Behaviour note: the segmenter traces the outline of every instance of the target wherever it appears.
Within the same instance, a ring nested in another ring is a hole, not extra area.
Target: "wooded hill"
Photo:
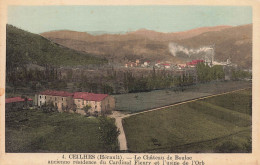
[[[65,47],[51,41],[39,35],[28,32],[15,27],[11,25],[7,25],[6,28],[6,52],[6,64],[7,70],[23,66],[27,64],[34,64],[42,66],[48,65],[53,66],[71,66],[78,65],[99,64],[108,63],[104,58],[96,57],[92,55],[74,50]]]

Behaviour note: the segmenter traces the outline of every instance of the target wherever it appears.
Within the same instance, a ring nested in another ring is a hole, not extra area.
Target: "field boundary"
[[[117,122],[116,121],[116,125],[118,129],[120,132],[118,139],[119,144],[121,152],[122,151],[128,151],[127,141],[124,129],[123,123],[123,119],[133,116],[150,112],[172,107],[196,101],[217,96],[219,96],[245,90],[250,89],[253,87],[248,87],[246,88],[240,89],[231,91],[218,94],[215,94],[201,97],[184,101],[168,105],[161,107],[156,108],[144,111],[130,114],[126,114],[122,113],[119,111],[113,111],[112,115],[110,115],[110,117],[115,118]]]

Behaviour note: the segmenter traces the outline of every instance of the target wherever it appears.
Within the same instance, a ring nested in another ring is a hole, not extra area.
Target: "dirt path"
[[[127,151],[127,142],[123,126],[122,121],[122,119],[132,116],[141,114],[154,111],[163,109],[179,105],[204,99],[208,98],[222,95],[230,93],[232,93],[248,89],[250,88],[242,88],[244,89],[234,90],[229,92],[225,92],[220,94],[216,94],[203,97],[198,98],[185,101],[178,103],[174,103],[174,104],[161,107],[152,109],[149,110],[136,113],[130,114],[123,113],[119,111],[113,111],[111,115],[108,117],[115,118],[115,123],[120,132],[118,139],[120,147],[120,151]]]
[[[127,151],[127,142],[124,130],[122,123],[122,118],[126,117],[130,114],[124,114],[118,111],[113,111],[111,115],[108,117],[115,118],[115,123],[117,127],[120,132],[119,137],[118,135],[118,140],[120,148],[120,151]]]

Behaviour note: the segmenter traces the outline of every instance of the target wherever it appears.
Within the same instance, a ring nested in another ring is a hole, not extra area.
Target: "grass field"
[[[52,112],[54,113],[44,113],[39,110],[21,110],[14,112],[10,111],[6,112],[6,152],[86,152],[113,152],[106,150],[100,137],[99,126],[100,126],[98,118],[90,117],[86,117],[78,114],[62,113]]]
[[[156,90],[149,92],[133,93],[117,95],[113,95],[116,99],[116,110],[124,111],[128,112],[133,113],[146,110],[163,106],[196,98],[225,92],[243,88],[250,87],[252,83],[244,81],[228,81],[226,82],[215,82],[204,84],[199,84],[187,87],[182,91],[174,89]],[[221,101],[226,99],[221,99],[217,102],[225,104],[226,103]]]
[[[251,152],[251,114],[251,90],[246,90],[238,92],[210,98],[199,101],[192,102],[161,110],[136,115],[123,119],[123,124],[126,135],[128,147],[130,152],[198,152],[202,153],[209,152]],[[236,103],[244,107],[237,108]]]

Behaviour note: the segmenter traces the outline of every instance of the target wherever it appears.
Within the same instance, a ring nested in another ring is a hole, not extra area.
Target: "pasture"
[[[31,109],[33,110],[25,109],[27,110],[10,111],[6,111],[6,135],[5,139],[6,143],[6,152],[12,153],[27,152],[68,152],[73,153],[102,152],[114,152],[107,149],[100,137],[102,136],[99,130],[100,124],[98,118],[90,117],[86,117],[78,114],[64,113],[53,112],[51,113],[44,113],[40,110]]]
[[[252,100],[251,89],[205,99],[155,111],[131,116],[122,120],[127,140],[128,147],[130,152],[181,152],[203,153],[214,152],[251,152],[251,131],[252,122],[250,113]]]
[[[146,110],[164,106],[188,100],[206,96],[230,91],[248,87],[251,87],[251,83],[244,81],[228,81],[226,82],[215,82],[184,87],[183,91],[179,88],[166,89],[162,90],[155,90],[150,92],[130,93],[126,94],[114,95],[116,102],[116,110],[128,112],[133,113]],[[221,102],[222,100],[218,101]]]

